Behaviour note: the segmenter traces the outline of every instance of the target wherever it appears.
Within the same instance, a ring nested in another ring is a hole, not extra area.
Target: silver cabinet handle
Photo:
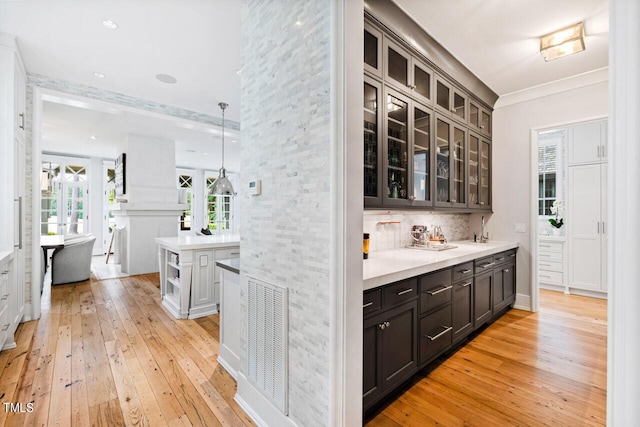
[[[447,290],[451,289],[452,287],[450,284],[449,286],[441,288],[436,291],[427,291],[428,294],[432,296],[435,295],[436,295]]]
[[[502,257],[498,259],[497,260],[497,261],[501,261],[505,259],[507,257]]]
[[[413,195],[411,195],[407,198],[412,201],[416,199],[417,198]]]
[[[385,330],[383,329],[390,327],[390,322],[386,321],[378,325],[378,326],[381,330]]]
[[[9,322],[7,325],[6,323],[2,329],[3,332],[8,330],[8,329],[10,325]]]
[[[25,130],[25,115],[24,113],[20,113],[19,116],[21,118],[21,122],[20,129]]]
[[[488,268],[488,267],[496,265],[495,264],[495,262],[490,262],[492,263],[488,263],[481,266],[484,269]]]
[[[1,300],[7,300],[7,299],[9,296],[9,294],[6,294],[2,296]]]
[[[538,275],[542,278],[550,279],[551,277],[547,275]]]
[[[471,272],[472,270],[467,269],[465,270],[461,270],[460,273],[465,274],[467,274]]]
[[[452,330],[452,327],[443,325],[441,326],[446,329],[434,336],[426,335],[426,339],[427,338],[431,341],[433,341],[437,339],[451,330]]]
[[[516,257],[516,254],[515,253],[513,254],[511,254],[510,257],[513,257],[511,258]]]
[[[17,249],[22,249],[23,247],[22,223],[23,219],[22,220],[23,215],[22,210],[22,196],[21,196],[16,199],[13,200],[18,203],[18,215],[19,221],[18,225],[19,229],[19,240],[17,245],[13,246],[19,248]]]
[[[398,297],[399,296],[412,292],[413,290],[414,289],[411,288],[407,289],[397,293]]]
[[[505,269],[504,272],[507,273],[509,272],[509,269]]]
[[[465,283],[461,285],[460,286],[464,288],[464,287],[468,287],[469,286],[473,283],[470,282],[466,282],[468,283]]]
[[[1,273],[3,275],[7,275],[9,272],[9,270],[6,270]]]
[[[598,146],[597,149],[597,158],[601,158],[601,146]]]
[[[373,305],[373,302],[369,302],[369,303],[363,305],[363,309]]]
[[[451,202],[452,203],[457,203],[457,200],[456,199],[452,199]]]

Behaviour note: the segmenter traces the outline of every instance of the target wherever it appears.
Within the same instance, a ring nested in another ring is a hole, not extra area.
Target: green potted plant
[[[563,202],[560,200],[555,200],[550,210],[554,217],[547,219],[553,228],[552,231],[554,235],[560,235],[560,228],[565,224],[562,217],[563,207]]]

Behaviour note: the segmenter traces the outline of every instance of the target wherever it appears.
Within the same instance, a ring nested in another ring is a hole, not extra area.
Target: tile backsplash
[[[440,226],[448,241],[467,240],[473,237],[469,223],[470,214],[461,214],[403,211],[364,211],[363,218],[363,233],[370,233],[370,252],[382,251],[401,248],[412,243],[410,232],[413,225],[426,225],[430,231],[433,225]]]

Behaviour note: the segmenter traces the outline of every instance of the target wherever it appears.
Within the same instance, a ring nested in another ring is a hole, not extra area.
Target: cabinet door
[[[480,136],[469,132],[469,148],[468,153],[469,157],[468,194],[468,207],[474,209],[481,209],[480,186],[481,185],[480,172],[481,165],[480,158],[481,154],[480,153]]]
[[[607,292],[608,290],[608,282],[607,278],[608,272],[608,232],[609,228],[607,207],[608,205],[607,189],[608,175],[608,166],[606,162],[601,165],[601,246],[601,258],[602,262],[601,273],[601,290]]]
[[[492,318],[492,290],[494,277],[492,271],[478,276],[475,278],[474,291],[474,329],[476,329]]]
[[[423,63],[418,60],[414,57],[412,60],[412,65],[411,82],[410,87],[412,91],[411,93],[414,97],[414,98],[423,103],[429,105],[433,105],[432,89],[433,75],[431,70]]]
[[[483,108],[480,111],[480,130],[482,134],[487,136],[491,136],[492,132],[492,116],[491,112]]]
[[[582,124],[568,129],[567,147],[568,163],[570,165],[576,165],[599,162],[605,159],[606,143],[606,122],[599,121]]]
[[[436,116],[436,134],[435,153],[436,167],[435,194],[434,194],[436,206],[441,206],[450,207],[450,170],[451,164],[450,157],[450,150],[452,130],[452,126],[451,122],[441,117]]]
[[[453,128],[452,151],[453,155],[451,159],[451,168],[452,174],[451,187],[451,203],[452,207],[467,207],[467,198],[466,194],[467,186],[467,152],[466,148],[467,144],[467,131],[463,128],[454,124]]]
[[[409,196],[408,192],[409,174],[409,164],[408,160],[409,152],[409,98],[392,89],[387,89],[385,106],[386,116],[385,124],[386,128],[384,175],[386,179],[386,190],[383,195],[383,204],[390,206],[408,206]]]
[[[491,177],[492,173],[491,152],[491,143],[485,139],[481,139],[480,166],[480,204],[482,209],[491,210],[491,201],[492,197],[491,190]]]
[[[383,36],[381,32],[366,22],[364,25],[364,71],[370,73],[376,77],[383,78],[382,68],[382,44]]]
[[[381,183],[382,169],[382,146],[381,141],[382,133],[381,112],[380,108],[382,96],[382,89],[380,84],[369,77],[364,77],[364,126],[363,130],[364,148],[364,206],[377,207],[382,206],[382,187]]]
[[[410,90],[410,78],[409,76],[411,68],[411,55],[397,44],[385,37],[383,45],[384,47],[384,71],[385,81],[393,86],[397,89],[408,93]]]
[[[424,317],[420,321],[420,364],[423,365],[431,361],[438,356],[451,347],[452,339],[452,309],[451,305],[447,305]]]
[[[568,167],[568,216],[567,221],[569,244],[568,249],[569,265],[569,287],[598,291],[602,290],[602,259],[601,188],[601,164],[588,164]]]
[[[26,116],[26,77],[17,62],[17,57],[15,58],[16,64],[14,68],[15,80],[14,79],[15,101],[15,128],[18,134],[24,137],[25,136]]]
[[[382,392],[382,369],[381,371],[382,331],[379,326],[385,321],[384,317],[378,316],[364,321],[363,342],[363,407],[367,408],[379,398]]]
[[[432,206],[431,185],[431,139],[432,115],[427,108],[414,103],[413,114],[413,138],[412,142],[413,164],[412,172],[413,176],[411,192],[414,206]]]
[[[468,335],[473,329],[473,308],[472,304],[473,298],[473,276],[467,280],[453,285],[452,320],[453,333],[451,341],[456,342]]]
[[[467,124],[467,117],[468,103],[466,94],[461,90],[452,85],[440,77],[436,77],[436,107],[444,114],[449,117]]]
[[[413,301],[388,312],[385,318],[386,326],[382,331],[383,336],[382,341],[382,365],[383,387],[385,391],[394,386],[399,384],[413,374],[417,369],[417,362],[418,358],[417,353],[417,301]]]
[[[446,82],[439,78],[436,78],[436,105],[444,114],[450,115],[452,108],[451,98],[452,90],[451,86]]]
[[[215,279],[214,275],[215,271],[214,264],[214,252],[209,249],[204,251],[195,251],[193,263],[193,274],[191,286],[191,310],[197,309],[214,304],[214,287]]]

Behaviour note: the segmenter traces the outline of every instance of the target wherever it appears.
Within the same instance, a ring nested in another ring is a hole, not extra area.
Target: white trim
[[[594,70],[562,79],[510,93],[500,96],[493,108],[495,109],[502,108],[511,105],[565,92],[592,85],[598,84],[609,80],[609,67],[605,67]]]
[[[257,389],[253,387],[242,372],[238,372],[237,381],[237,392],[234,399],[243,410],[252,420],[257,426],[262,427],[276,426],[283,427],[298,427],[292,420],[279,410]]]
[[[33,113],[32,122],[32,181],[31,186],[32,190],[32,222],[31,226],[32,232],[31,282],[30,311],[25,311],[26,316],[31,313],[31,319],[39,319],[41,311],[41,291],[42,279],[41,272],[43,267],[41,262],[43,258],[40,242],[41,193],[40,191],[34,189],[40,189],[41,150],[42,102],[47,90],[34,86],[33,89],[32,109]]]

